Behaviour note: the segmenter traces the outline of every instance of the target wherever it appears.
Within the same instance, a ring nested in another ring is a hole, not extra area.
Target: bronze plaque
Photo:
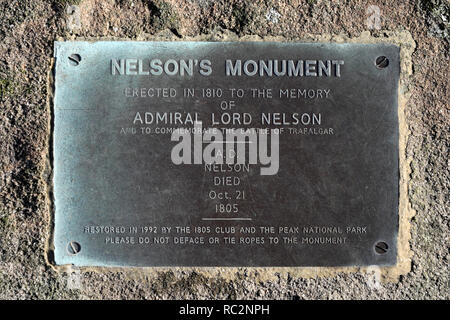
[[[342,266],[391,265],[396,263],[399,195],[397,91],[399,75],[399,48],[389,44],[341,44],[253,42],[55,42],[55,92],[53,122],[54,218],[55,263],[82,266]]]

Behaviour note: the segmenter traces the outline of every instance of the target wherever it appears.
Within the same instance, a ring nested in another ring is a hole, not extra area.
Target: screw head
[[[68,57],[69,61],[69,63],[73,66],[78,66],[81,60],[81,56],[78,54],[73,54]]]
[[[385,242],[379,241],[375,246],[375,252],[379,254],[384,254],[388,251],[389,247],[387,243]]]
[[[67,246],[67,250],[69,254],[74,255],[78,254],[81,250],[81,246],[78,242],[72,241],[70,242],[69,242]]]
[[[389,59],[387,57],[383,56],[380,56],[376,58],[375,64],[377,68],[382,69],[386,68],[389,64]]]

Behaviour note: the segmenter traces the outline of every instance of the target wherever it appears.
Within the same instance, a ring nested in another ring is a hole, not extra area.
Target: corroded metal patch
[[[83,266],[340,266],[391,265],[396,263],[398,219],[398,137],[397,96],[399,72],[399,48],[393,45],[244,42],[235,43],[181,42],[55,42],[56,65],[53,138],[55,221],[54,243],[56,263]]]

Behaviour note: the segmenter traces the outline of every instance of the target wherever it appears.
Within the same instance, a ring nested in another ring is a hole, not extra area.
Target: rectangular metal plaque
[[[399,75],[399,47],[387,44],[350,44],[239,42],[55,42],[56,63],[53,144],[55,226],[54,237],[56,263],[83,266],[338,266],[391,265],[396,263],[399,195],[397,91]]]

